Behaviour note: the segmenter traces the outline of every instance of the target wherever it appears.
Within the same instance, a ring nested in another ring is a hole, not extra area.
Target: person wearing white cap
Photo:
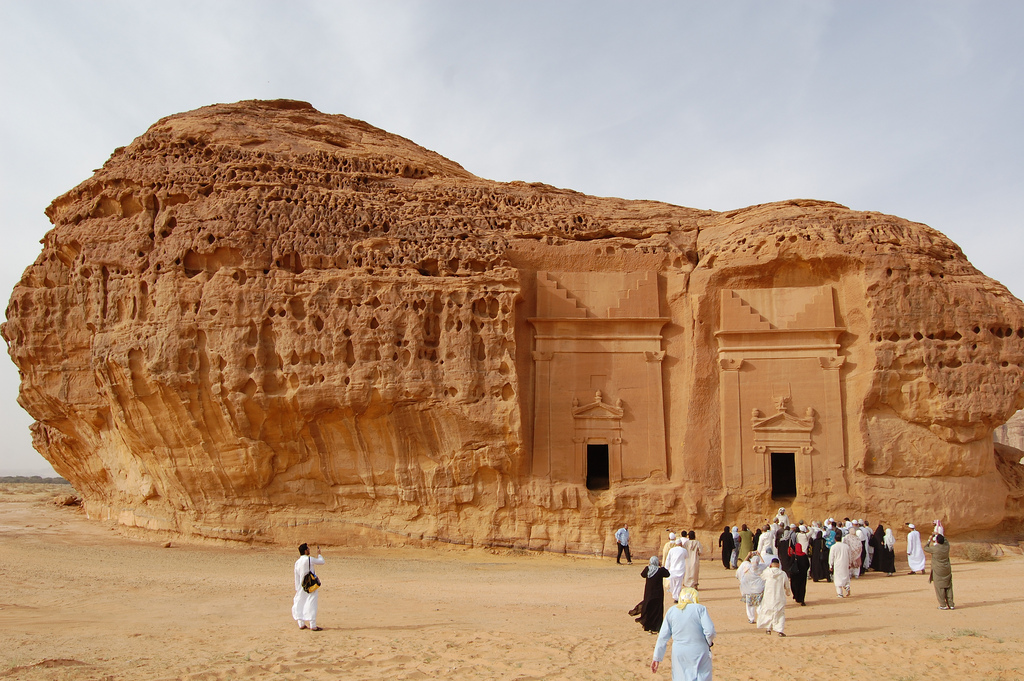
[[[853,559],[850,546],[842,541],[836,541],[829,550],[828,564],[832,571],[832,578],[838,597],[842,598],[850,596],[850,581]]]
[[[916,529],[913,523],[906,524],[910,531],[907,537],[907,548],[908,562],[911,574],[919,573],[923,575],[926,565],[926,556],[922,546],[920,534]]]
[[[872,532],[869,524],[867,520],[861,518],[860,522],[861,528],[861,537],[863,544],[862,573],[868,571],[872,564],[874,548],[871,545]]]
[[[786,595],[792,595],[789,575],[780,568],[780,562],[778,558],[772,558],[768,568],[762,574],[765,586],[761,602],[757,609],[757,628],[765,628],[769,635],[774,631],[781,637],[787,636],[784,632]]]
[[[859,527],[855,520],[850,532],[841,541],[849,546],[851,554],[852,574],[854,578],[859,578],[861,566],[863,546],[858,534]]]
[[[661,554],[661,565],[665,565],[667,561],[667,557],[668,553],[672,548],[676,546],[676,534],[670,531],[668,540],[663,546]]]
[[[676,545],[668,552],[664,567],[669,571],[670,575],[668,582],[671,595],[674,602],[678,601],[680,592],[683,587],[683,581],[686,570],[686,561],[688,553],[683,546],[683,540],[680,538],[676,538]]]
[[[669,531],[669,540],[663,545],[661,557],[661,565],[667,567],[668,555],[672,548],[673,548],[677,545],[676,540],[676,533]],[[663,580],[663,588],[668,591],[670,587],[668,577]]]

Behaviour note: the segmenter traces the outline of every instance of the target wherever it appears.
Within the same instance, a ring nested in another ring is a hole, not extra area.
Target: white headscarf
[[[884,535],[883,543],[886,548],[892,550],[895,544],[895,538],[891,528],[886,528]]]
[[[660,562],[657,556],[652,556],[649,561],[649,564],[647,568],[647,577],[649,578],[655,575],[658,571],[660,567]]]

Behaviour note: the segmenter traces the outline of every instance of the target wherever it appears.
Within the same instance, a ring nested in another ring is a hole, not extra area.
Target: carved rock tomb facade
[[[993,450],[992,432],[1024,405],[1024,306],[1002,286],[974,269],[953,242],[924,225],[821,201],[793,200],[721,213],[652,202],[593,197],[540,184],[490,182],[413,143],[351,118],[323,114],[299,101],[219,104],[161,120],[46,210],[54,226],[12,294],[2,332],[22,378],[19,402],[34,417],[33,444],[84,496],[87,512],[132,526],[184,535],[273,542],[317,537],[322,541],[385,543],[433,540],[598,553],[614,549],[612,532],[628,521],[640,546],[658,546],[666,527],[712,531],[727,523],[756,523],[782,504],[809,520],[837,513],[893,523],[942,517],[953,532],[1020,528],[1024,479],[1010,453]]]

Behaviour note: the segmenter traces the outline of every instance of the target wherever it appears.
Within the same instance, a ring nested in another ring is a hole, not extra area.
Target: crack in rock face
[[[614,550],[613,530],[628,521],[640,546],[660,546],[664,527],[709,531],[740,522],[757,523],[781,505],[806,518],[854,515],[888,523],[941,518],[952,533],[1018,525],[1023,518],[1020,465],[994,454],[991,433],[1024,405],[1024,306],[1005,289],[973,268],[953,242],[925,225],[822,201],[793,200],[719,213],[654,202],[592,197],[538,183],[487,181],[423,147],[359,121],[285,100],[216,105],[162,119],[45,211],[54,225],[12,295],[2,331],[22,378],[19,403],[34,417],[33,444],[82,495],[89,515],[174,534],[267,542],[413,543],[435,541],[592,553]]]

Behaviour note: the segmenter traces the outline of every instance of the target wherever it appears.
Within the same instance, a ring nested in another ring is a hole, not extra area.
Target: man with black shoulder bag
[[[296,562],[294,567],[295,589],[292,611],[292,616],[297,622],[300,629],[308,629],[312,631],[321,631],[321,628],[316,625],[316,621],[320,580],[316,575],[313,565],[323,565],[325,561],[317,546],[317,558],[312,558],[308,544],[304,543],[299,546],[300,557]]]

